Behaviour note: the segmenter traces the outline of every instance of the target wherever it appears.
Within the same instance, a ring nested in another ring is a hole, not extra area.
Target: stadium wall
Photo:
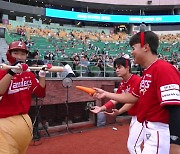
[[[97,105],[101,105],[101,100],[95,100],[94,98],[87,94],[83,92],[76,89],[76,86],[80,85],[81,86],[93,87],[102,88],[103,86],[107,86],[110,85],[115,87],[115,82],[120,81],[119,78],[89,78],[91,79],[85,78],[74,78],[73,81],[72,87],[69,88],[69,103],[79,102],[92,101],[96,101]],[[62,80],[52,79],[46,81],[46,96],[44,99],[43,105],[57,104],[61,104],[66,102],[66,88],[63,87]],[[34,102],[33,103],[34,105]]]
[[[42,121],[48,122],[49,127],[50,126],[57,126],[64,127],[63,122],[65,118],[67,115],[67,107],[68,105],[69,115],[69,119],[73,122],[70,127],[86,127],[89,125],[94,125],[96,122],[96,116],[90,112],[88,108],[88,104],[96,105],[100,106],[104,104],[107,100],[108,99],[96,100],[91,96],[84,92],[77,89],[76,88],[77,85],[85,86],[90,87],[96,87],[101,88],[107,91],[113,92],[116,85],[120,82],[119,78],[113,78],[109,79],[105,78],[92,78],[94,79],[83,78],[77,79],[79,78],[73,78],[72,81],[73,79],[72,87],[68,88],[68,95],[67,92],[67,88],[63,87],[63,83],[62,85],[63,80],[47,80],[46,83],[46,96],[42,101],[38,100],[36,103],[36,99],[33,99],[32,104],[32,106],[29,112],[30,118],[31,116],[32,121],[35,119],[37,108],[36,104],[41,106],[40,115],[41,113]],[[106,119],[106,123],[114,123],[115,121],[115,117],[107,117]],[[67,98],[67,94],[68,96],[68,101]]]

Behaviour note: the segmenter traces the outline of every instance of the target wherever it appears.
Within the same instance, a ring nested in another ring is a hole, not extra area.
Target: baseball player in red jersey
[[[118,102],[113,100],[111,100],[107,102],[107,103],[100,107],[96,106],[95,105],[91,111],[91,112],[96,113],[110,109],[114,112],[110,113],[108,112],[104,112],[108,115],[113,115],[115,116],[123,113],[127,111],[128,111],[128,114],[132,116],[131,122],[130,124],[129,135],[127,145],[128,149],[131,154],[141,154],[141,148],[140,146],[143,140],[143,127],[141,122],[140,124],[137,120],[137,116],[136,118],[138,106],[138,102],[135,103],[137,104],[125,104],[119,111],[116,109],[112,109]],[[116,69],[116,73],[118,77],[122,77],[123,79],[118,87],[117,94],[126,93],[131,93],[134,88],[138,86],[140,81],[141,81],[141,77],[133,74],[131,72],[131,67],[130,60],[122,57],[121,58],[117,58],[114,62],[114,68]]]
[[[142,79],[139,86],[138,86],[133,90],[132,94],[116,94],[107,92],[101,89],[95,88],[96,90],[94,97],[98,98],[102,98],[106,97],[120,102],[128,103],[132,103],[136,102],[139,97],[139,103],[137,115],[137,118],[139,122],[143,123],[144,129],[144,148],[142,152],[144,154],[170,154],[170,134],[171,136],[171,153],[179,153],[180,141],[179,143],[180,135],[180,75],[177,69],[173,66],[167,62],[162,60],[158,59],[157,54],[157,49],[159,45],[159,38],[154,32],[150,31],[145,32],[140,32],[134,35],[130,40],[130,44],[132,48],[132,54],[134,57],[135,63],[139,64],[145,69],[143,73]]]
[[[19,67],[19,69],[0,70],[0,124],[0,153],[17,154],[25,154],[29,144],[32,139],[32,123],[30,118],[27,114],[30,108],[31,103],[32,93],[39,97],[45,97],[45,71],[40,71],[39,75],[40,77],[38,82],[33,72],[27,71],[28,66],[25,63],[27,57],[28,51],[26,46],[23,42],[19,41],[13,41],[9,46],[7,53],[7,59],[10,65],[15,65]]]

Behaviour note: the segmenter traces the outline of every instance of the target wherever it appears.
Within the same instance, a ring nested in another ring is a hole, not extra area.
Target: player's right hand
[[[105,98],[106,94],[106,91],[103,90],[99,88],[92,88],[96,90],[96,91],[93,95],[94,98],[96,98],[100,99]]]
[[[16,74],[18,74],[22,73],[22,72],[27,70],[28,69],[28,65],[22,62],[22,61],[18,61],[13,64],[11,65],[14,66],[18,66],[18,69],[12,69],[10,70]]]

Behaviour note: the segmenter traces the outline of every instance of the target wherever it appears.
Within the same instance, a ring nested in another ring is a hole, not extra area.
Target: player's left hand
[[[45,77],[46,75],[46,71],[42,70],[40,70],[38,74],[39,74],[39,77]]]
[[[47,64],[43,66],[42,70],[39,71],[39,77],[45,77],[46,75],[46,71],[49,71],[47,70],[52,68],[52,64]]]
[[[52,68],[52,64],[45,64],[47,65],[43,65],[42,70],[47,71],[49,71],[47,70]]]
[[[101,112],[101,107],[97,106],[92,106],[90,110],[91,112],[96,114],[100,112]]]

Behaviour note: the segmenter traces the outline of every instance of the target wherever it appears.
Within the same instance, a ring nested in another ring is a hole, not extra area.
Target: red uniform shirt
[[[169,113],[167,109],[164,105],[173,105],[175,104],[180,105],[180,94],[179,90],[180,82],[180,75],[178,70],[172,65],[165,61],[161,60],[157,60],[143,72],[143,76],[139,87],[135,88],[132,93],[136,96],[140,96],[139,101],[138,115],[137,116],[139,122],[149,121],[154,122],[170,123],[169,122]]]
[[[24,114],[28,113],[31,103],[32,98],[32,94],[34,94],[38,96],[39,97],[44,97],[45,95],[45,88],[42,88],[39,84],[35,76],[32,72],[23,72],[22,74],[18,74],[14,75],[7,90],[4,95],[1,95],[0,98],[0,118],[3,118],[11,116],[20,114]],[[0,80],[6,75],[6,71],[0,71]]]
[[[134,75],[133,73],[126,83],[123,79],[122,82],[120,84],[116,93],[120,94],[121,93],[131,93],[134,88],[135,87],[139,86],[140,80],[141,82],[141,77],[137,75]],[[134,106],[128,111],[128,114],[132,116],[136,116],[137,115],[137,111],[138,103],[137,101]]]

